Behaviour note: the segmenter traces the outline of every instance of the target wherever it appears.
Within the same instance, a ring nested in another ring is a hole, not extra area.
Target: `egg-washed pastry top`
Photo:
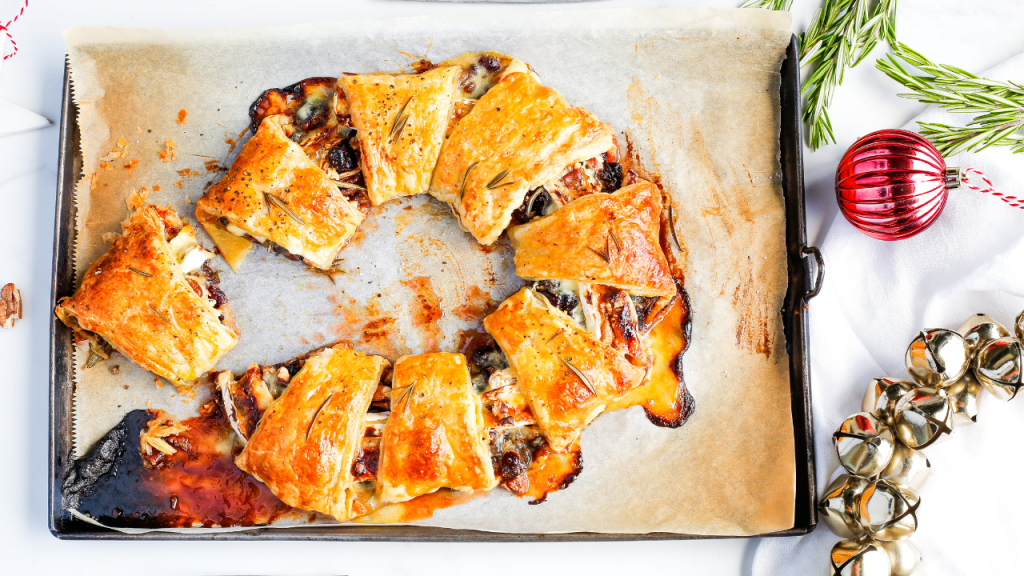
[[[442,148],[434,173],[430,194],[452,205],[463,227],[484,245],[491,245],[509,224],[513,212],[522,205],[528,191],[560,176],[567,166],[597,156],[613,147],[613,130],[584,109],[571,107],[556,90],[543,86],[533,73],[516,72],[507,75],[482,96],[469,113],[459,121]]]
[[[352,467],[363,438],[363,422],[382,374],[389,363],[382,357],[364,355],[339,346],[324,349],[308,358],[302,368],[291,380],[284,392],[266,411],[244,449],[235,459],[237,466],[266,484],[277,497],[290,506],[321,512],[344,522],[360,514],[352,509],[356,496]]]
[[[228,173],[196,203],[197,213],[202,212],[207,216],[199,219],[207,229],[222,225],[230,232],[260,242],[270,241],[319,269],[330,269],[338,253],[347,243],[364,217],[356,202],[346,198],[324,172],[306,154],[300,146],[288,138],[284,128],[287,117],[279,115],[265,117],[255,134],[244,146]],[[215,240],[224,234],[210,232]]]
[[[474,392],[466,359],[462,354],[432,353],[398,358],[395,364],[391,395],[391,413],[382,435],[376,492],[384,502],[400,502],[444,488],[467,492],[493,489],[497,484],[493,469],[478,395]]]
[[[646,377],[645,370],[631,364],[622,352],[602,343],[565,313],[555,308],[528,288],[523,288],[500,305],[496,311],[484,319],[484,327],[504,352],[520,386],[528,398],[531,410],[551,447],[557,451],[563,450],[575,440],[585,426],[606,409],[609,404],[643,383]]]
[[[649,182],[641,180],[612,194],[590,194],[574,200],[553,213],[509,230],[508,235],[515,253],[516,274],[526,280],[565,279],[616,287],[638,296],[670,296],[675,294],[676,287],[659,241],[662,206],[661,190]]]
[[[338,93],[344,95],[350,116],[361,149],[360,163],[369,198],[373,205],[379,205],[395,197],[426,193],[444,138],[458,88],[458,82],[462,69],[446,65],[418,74],[371,74],[341,77],[338,82]]]
[[[210,269],[203,264],[214,255],[197,244],[192,230],[173,210],[150,205],[140,208],[123,226],[123,231],[107,252],[87,269],[80,286],[73,296],[60,300],[55,312],[63,322],[76,331],[95,334],[133,362],[178,386],[188,387],[199,377],[213,368],[219,359],[236,345],[239,335],[226,302],[209,275],[201,276],[195,272]]]

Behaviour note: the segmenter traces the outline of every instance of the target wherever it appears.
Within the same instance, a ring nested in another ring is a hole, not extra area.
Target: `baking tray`
[[[141,540],[285,540],[491,542],[647,540],[677,540],[721,537],[666,533],[626,534],[602,533],[514,534],[417,526],[386,526],[352,525],[343,529],[313,526],[284,529],[263,528],[237,532],[193,534],[158,532],[127,534],[101,528],[70,516],[62,507],[62,482],[72,458],[72,367],[73,333],[54,316],[50,328],[49,528],[52,534],[61,539]],[[789,355],[793,424],[795,436],[796,480],[793,528],[764,536],[789,536],[809,533],[817,523],[814,447],[812,430],[807,302],[820,291],[824,268],[819,250],[806,245],[804,193],[797,40],[792,37],[781,70],[781,131],[780,138],[782,177],[787,219],[786,238],[789,285],[783,306],[784,332]],[[69,74],[66,65],[63,92],[51,296],[51,310],[58,299],[74,292],[72,251],[75,229],[74,188],[83,170],[76,108],[73,104]]]

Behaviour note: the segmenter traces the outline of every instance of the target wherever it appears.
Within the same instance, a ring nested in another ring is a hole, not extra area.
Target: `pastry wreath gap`
[[[427,193],[451,205],[462,226],[483,244],[492,244],[509,225],[517,273],[526,280],[569,284],[583,313],[562,309],[546,294],[525,288],[505,301],[483,324],[508,359],[509,367],[488,373],[488,393],[475,393],[466,358],[460,354],[427,354],[397,359],[389,415],[375,445],[381,458],[369,484],[357,458],[365,451],[363,424],[389,361],[333,346],[310,357],[276,401],[253,366],[238,386],[229,373],[218,373],[217,383],[231,426],[246,445],[235,463],[264,482],[288,505],[319,511],[345,521],[445,488],[468,492],[489,490],[500,484],[520,494],[531,463],[508,470],[494,461],[493,446],[513,432],[536,447],[536,429],[553,451],[564,452],[574,445],[584,427],[603,411],[632,405],[629,395],[649,381],[653,359],[636,347],[677,300],[677,287],[661,246],[662,194],[656,186],[639,179],[620,189],[622,176],[612,130],[581,108],[571,108],[557,91],[543,86],[526,64],[496,53],[469,53],[413,74],[374,74],[308,79],[280,91],[269,90],[254,105],[254,134],[222,180],[197,202],[197,217],[235,271],[254,242],[268,243],[316,268],[329,269],[369,209],[399,195]],[[228,310],[220,318],[233,329],[232,347],[238,336]],[[255,402],[243,403],[245,393],[256,394]],[[130,357],[163,377],[165,372]]]

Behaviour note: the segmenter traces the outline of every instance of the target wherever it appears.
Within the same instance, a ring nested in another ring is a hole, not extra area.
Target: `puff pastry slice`
[[[364,437],[363,424],[375,390],[388,361],[382,357],[364,355],[342,347],[325,348],[308,358],[303,367],[291,380],[285,391],[266,411],[244,449],[236,458],[236,465],[266,484],[287,505],[330,515],[340,521],[346,521],[367,511],[354,503],[360,495],[351,469]]]
[[[563,450],[575,440],[584,427],[610,404],[641,384],[645,377],[645,371],[631,364],[622,353],[602,343],[566,314],[558,310],[528,288],[524,288],[500,305],[497,310],[484,320],[484,326],[504,352],[521,388],[528,398],[532,412],[551,447],[557,451]]]
[[[192,229],[170,207],[143,206],[124,224],[121,236],[115,239],[109,251],[86,270],[81,285],[72,297],[60,300],[55,313],[69,327],[91,338],[96,335],[135,363],[180,387],[188,387],[200,376],[213,368],[218,360],[236,345],[239,335],[229,308],[213,278],[196,274],[213,255],[197,244]]]
[[[509,230],[508,235],[515,252],[516,275],[529,280],[566,279],[615,287],[637,296],[673,296],[676,292],[676,287],[659,240],[662,205],[661,191],[649,182],[642,180],[611,194],[592,194],[580,197],[553,213]]]
[[[467,492],[493,489],[497,484],[488,447],[479,397],[473,390],[465,356],[461,354],[433,353],[399,358],[395,364],[391,401],[392,411],[382,435],[378,477],[377,492],[383,502],[401,502],[444,488]]]
[[[361,152],[360,163],[369,198],[374,206],[396,197],[426,193],[443,142],[457,92],[461,69],[454,66],[443,66],[418,74],[372,74],[341,77],[338,82],[339,92],[343,93],[347,103],[352,125],[356,130]]]
[[[285,132],[284,127],[289,120],[284,115],[273,115],[264,118],[255,134],[244,146],[228,173],[196,203],[197,213],[204,213],[200,220],[208,230],[223,225],[228,231],[258,242],[271,242],[319,269],[330,269],[338,253],[347,243],[364,217],[356,202],[345,197],[328,177]],[[223,233],[219,230],[210,230],[215,242]]]
[[[569,165],[598,156],[614,146],[613,130],[584,109],[571,107],[556,90],[542,86],[534,74],[523,72],[507,74],[482,97],[473,108],[456,126],[442,148],[429,192],[437,198],[452,205],[462,224],[479,242],[490,246],[509,224],[513,212],[522,205],[528,191],[560,176]]]

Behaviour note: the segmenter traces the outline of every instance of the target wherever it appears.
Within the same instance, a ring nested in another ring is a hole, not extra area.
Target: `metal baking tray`
[[[70,516],[62,507],[62,482],[72,458],[72,332],[53,316],[50,329],[49,529],[60,539],[146,540],[286,540],[495,542],[556,541],[665,540],[708,538],[717,537],[664,533],[630,534],[587,533],[537,534],[512,534],[415,526],[385,526],[353,525],[344,529],[309,526],[284,530],[263,528],[229,533],[184,534],[165,532],[130,534],[100,528]],[[796,485],[793,528],[764,536],[789,536],[809,533],[817,523],[815,471],[811,409],[807,301],[819,292],[824,269],[819,250],[806,244],[804,194],[797,41],[793,37],[781,70],[781,167],[787,219],[786,236],[789,284],[783,307],[784,329],[789,356],[796,465]],[[51,310],[59,298],[73,294],[74,286],[72,251],[75,229],[74,189],[82,169],[77,113],[72,98],[69,75],[66,67],[62,105],[51,297]],[[813,279],[810,273],[809,258],[815,260]]]

